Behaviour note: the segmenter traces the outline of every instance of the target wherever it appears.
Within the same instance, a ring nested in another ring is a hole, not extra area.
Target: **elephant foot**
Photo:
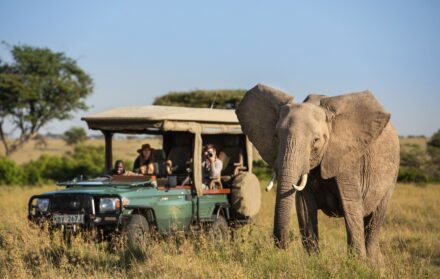
[[[379,245],[376,245],[372,246],[368,246],[367,249],[367,253],[368,261],[372,267],[380,269],[381,268],[384,268],[384,260],[382,254],[380,250]]]
[[[318,241],[314,236],[312,237],[302,237],[302,242],[303,246],[308,254],[310,255],[313,254],[318,254],[319,252],[319,248]]]
[[[289,244],[293,239],[293,233],[289,232],[289,230],[282,230],[281,232],[279,231],[274,231],[274,238],[275,246],[278,248],[283,249],[287,249],[289,245]]]

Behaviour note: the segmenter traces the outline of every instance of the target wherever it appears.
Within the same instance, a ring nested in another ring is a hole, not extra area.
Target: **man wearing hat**
[[[137,173],[146,174],[153,174],[154,172],[154,163],[152,153],[153,155],[153,150],[149,144],[143,144],[140,149],[136,150],[139,154],[135,160],[133,166],[133,171]]]

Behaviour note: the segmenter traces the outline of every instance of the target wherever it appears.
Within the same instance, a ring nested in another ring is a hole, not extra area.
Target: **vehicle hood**
[[[139,191],[143,189],[149,189],[154,187],[136,186],[76,186],[54,191],[46,192],[40,195],[45,195],[51,196],[49,195],[68,194],[80,194],[101,195],[110,195],[117,194],[122,195],[128,193]]]

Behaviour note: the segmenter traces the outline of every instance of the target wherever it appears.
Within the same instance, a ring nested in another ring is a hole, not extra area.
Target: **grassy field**
[[[381,234],[381,244],[385,264],[381,270],[377,270],[347,254],[345,231],[342,219],[329,218],[320,213],[320,238],[321,254],[309,256],[304,252],[300,243],[296,218],[292,219],[292,228],[293,242],[286,251],[274,248],[271,236],[272,229],[275,192],[263,193],[263,206],[254,224],[238,230],[234,241],[215,245],[202,238],[198,239],[179,237],[153,242],[141,253],[134,255],[122,246],[111,247],[106,243],[87,242],[82,238],[75,238],[71,247],[66,247],[57,235],[51,239],[46,232],[29,225],[26,219],[27,201],[31,195],[56,188],[54,185],[36,188],[0,187],[0,273],[2,278],[25,278],[34,277],[53,278],[57,277],[72,278],[94,277],[101,278],[141,278],[339,278],[374,278],[382,276],[392,278],[440,278],[440,202],[440,185],[430,185],[422,188],[411,185],[398,185],[391,202],[384,227]]]
[[[275,248],[271,237],[273,222],[275,191],[269,193],[263,192],[263,204],[260,213],[256,216],[254,224],[238,230],[234,241],[217,246],[203,238],[199,239],[177,237],[152,243],[140,254],[134,255],[123,246],[111,247],[106,243],[87,242],[82,238],[75,239],[71,247],[66,247],[57,235],[52,240],[46,232],[29,225],[26,219],[27,201],[31,195],[56,188],[56,186],[34,187],[0,187],[0,278],[57,277],[75,278],[90,277],[107,278],[112,277],[185,278],[375,278],[380,276],[395,278],[440,278],[440,202],[440,185],[429,185],[422,188],[412,185],[398,185],[390,204],[385,225],[381,234],[381,244],[385,264],[379,271],[347,254],[345,230],[343,219],[330,218],[320,213],[319,220],[320,242],[321,254],[308,256],[303,250],[299,239],[298,224],[294,213],[292,221],[292,243],[288,250],[284,251]],[[11,157],[19,164],[37,158],[43,154],[61,155],[73,148],[60,139],[47,139],[47,146],[38,146],[35,141],[31,141]],[[149,139],[114,139],[113,146],[114,158],[129,160],[137,156],[136,151],[142,144],[147,142],[157,149],[161,146],[161,139],[147,138]],[[422,149],[426,148],[426,138],[401,138],[401,145],[419,144]],[[103,145],[103,139],[92,139],[85,143],[93,145]],[[4,151],[0,147],[0,155]]]

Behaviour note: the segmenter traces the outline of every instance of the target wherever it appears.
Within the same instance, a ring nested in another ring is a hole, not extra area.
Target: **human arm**
[[[217,178],[221,177],[221,173],[223,166],[223,164],[221,160],[217,159],[212,162],[211,164],[210,173],[210,177],[213,178]]]

